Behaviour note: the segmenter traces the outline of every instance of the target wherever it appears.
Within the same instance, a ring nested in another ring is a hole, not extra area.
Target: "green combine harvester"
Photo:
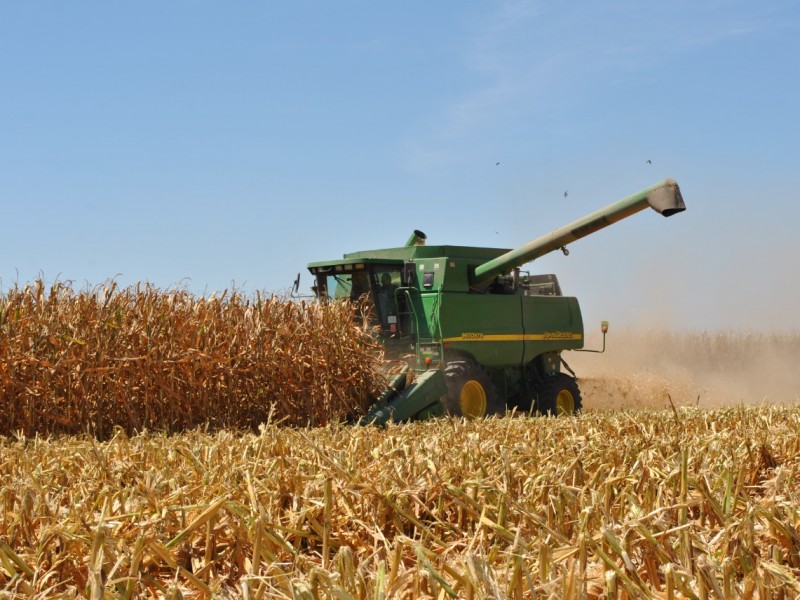
[[[395,377],[363,421],[377,424],[425,418],[447,414],[475,418],[501,413],[511,408],[553,415],[574,414],[581,409],[581,396],[574,374],[562,358],[562,351],[583,349],[584,328],[578,299],[562,295],[556,275],[532,275],[520,272],[520,266],[557,249],[567,254],[566,245],[649,207],[666,217],[686,210],[677,182],[669,178],[512,250],[477,247],[426,245],[426,235],[416,230],[402,247],[348,253],[342,259],[309,263],[308,269],[315,278],[314,292],[319,300],[348,299],[361,302],[384,341],[388,357],[406,361],[407,366]],[[604,321],[601,326],[604,336],[608,326]]]

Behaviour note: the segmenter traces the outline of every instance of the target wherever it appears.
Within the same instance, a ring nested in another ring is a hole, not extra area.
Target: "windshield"
[[[374,265],[367,269],[345,272],[317,274],[317,295],[321,299],[347,300],[364,303],[370,312],[370,321],[376,325],[380,325],[382,331],[389,335],[401,334],[399,318],[401,311],[398,306],[403,302],[396,290],[400,287],[402,271],[400,266]]]
[[[353,301],[361,300],[364,296],[370,294],[370,285],[368,273],[365,271],[357,271],[350,273],[342,273],[324,276],[325,281],[324,285],[330,298],[335,299],[347,299]]]

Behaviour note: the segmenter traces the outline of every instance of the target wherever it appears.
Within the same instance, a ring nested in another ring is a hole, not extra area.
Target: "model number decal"
[[[479,340],[484,338],[484,334],[482,333],[470,332],[466,333],[462,333],[460,337],[464,340]]]

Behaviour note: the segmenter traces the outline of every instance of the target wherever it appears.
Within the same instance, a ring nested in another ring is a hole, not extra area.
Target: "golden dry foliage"
[[[50,440],[19,438],[0,441],[0,595],[10,599],[78,595],[94,598],[204,597],[281,598],[731,598],[786,599],[800,596],[800,406],[727,407],[711,411],[687,408],[655,412],[596,412],[569,419],[510,417],[471,422],[445,419],[377,429],[335,425],[310,430],[264,426],[259,434],[127,435],[118,430],[106,443],[91,438]]]
[[[30,286],[16,287],[0,297],[0,435],[21,432],[27,436],[90,432],[103,439],[118,425],[128,432],[146,430],[178,431],[202,425],[253,428],[271,418],[290,424],[322,424],[362,412],[378,386],[372,369],[380,360],[380,348],[353,323],[354,307],[343,304],[298,303],[258,294],[252,299],[226,292],[221,297],[199,298],[184,290],[163,291],[146,284],[119,290],[115,283],[77,292],[62,282],[47,289],[41,280]]]

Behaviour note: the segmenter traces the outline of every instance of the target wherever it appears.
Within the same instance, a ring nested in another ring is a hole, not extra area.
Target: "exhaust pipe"
[[[417,246],[424,246],[427,238],[426,234],[418,230],[414,230],[411,236],[410,236],[405,244],[406,247]]]

